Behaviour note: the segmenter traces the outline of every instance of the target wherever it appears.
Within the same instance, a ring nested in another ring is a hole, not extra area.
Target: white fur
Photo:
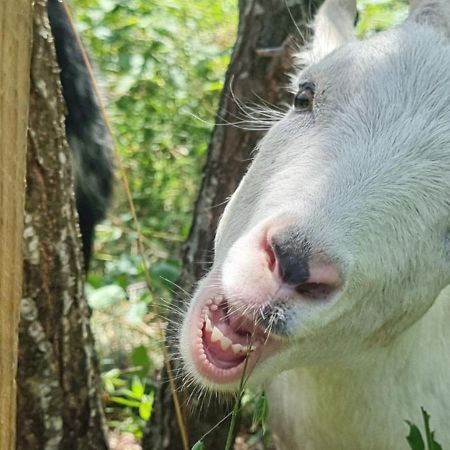
[[[409,450],[405,437],[408,429],[404,420],[411,420],[423,428],[419,406],[425,406],[432,415],[432,427],[437,430],[437,440],[447,449],[450,445],[450,436],[448,431],[450,382],[449,371],[449,354],[450,330],[448,326],[448,308],[450,293],[448,289],[435,303],[429,312],[391,344],[377,348],[367,348],[364,355],[358,355],[351,363],[299,368],[284,372],[274,379],[268,388],[271,427],[277,432],[282,449],[298,450]]]
[[[406,24],[362,42],[353,41],[352,24],[355,9],[352,1],[328,0],[319,14],[312,54],[313,64],[297,74],[295,82],[313,81],[317,87],[313,114],[291,111],[265,135],[254,161],[226,209],[216,236],[216,253],[212,274],[224,273],[225,295],[231,299],[251,296],[253,284],[256,297],[263,284],[252,271],[255,266],[250,246],[263,223],[290,223],[309,238],[314,247],[330,256],[341,269],[345,283],[337,299],[319,306],[292,301],[289,311],[290,342],[276,355],[255,368],[252,382],[268,386],[272,426],[284,450],[407,450],[405,418],[420,423],[420,406],[431,412],[432,423],[444,448],[450,448],[450,290],[444,290],[450,283],[450,79],[449,3],[445,0],[416,0]]]
[[[313,27],[315,35],[320,38],[313,40],[309,57],[309,62],[312,63],[318,61],[337,48],[346,43],[354,39],[353,24],[356,17],[356,0],[329,0],[323,4],[315,19]]]
[[[437,29],[439,29],[449,37],[450,37],[450,2],[447,0],[411,0],[410,5],[410,19],[420,23],[422,23],[430,25]]]

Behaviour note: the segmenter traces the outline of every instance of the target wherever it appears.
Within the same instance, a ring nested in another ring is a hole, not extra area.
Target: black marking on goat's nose
[[[310,278],[309,263],[309,255],[308,246],[305,242],[299,245],[294,241],[287,242],[276,239],[272,239],[272,247],[275,254],[278,265],[279,275],[283,282],[294,285],[304,283]]]

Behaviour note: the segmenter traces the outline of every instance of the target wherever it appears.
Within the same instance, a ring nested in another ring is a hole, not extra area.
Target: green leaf
[[[205,450],[206,448],[204,444],[201,440],[199,440],[192,446],[191,450]]]
[[[440,444],[435,441],[434,436],[434,431],[431,431],[430,422],[430,416],[424,408],[422,407],[421,409],[425,427],[426,437],[427,444],[428,450],[442,450],[442,448]]]
[[[434,432],[432,432],[433,445],[432,450],[443,450],[442,446],[436,441],[434,439]]]
[[[142,378],[148,375],[150,369],[152,365],[152,362],[149,356],[147,347],[143,345],[140,345],[133,348],[131,355],[131,360],[134,366],[139,367],[138,375]]]
[[[106,391],[110,394],[115,393],[118,387],[125,386],[126,382],[120,378],[121,370],[116,368],[109,371],[105,372],[101,375],[104,387]]]
[[[425,444],[420,431],[417,426],[410,422],[411,421],[406,421],[406,422],[409,426],[410,427],[408,436],[406,438],[410,446],[411,450],[425,450]]]
[[[144,394],[144,387],[140,379],[136,376],[134,376],[132,380],[131,389],[135,396],[139,398],[141,398]]]
[[[152,266],[151,270],[151,274],[154,279],[161,279],[168,280],[172,282],[176,282],[180,274],[180,270],[178,266],[172,261],[167,260],[158,263]],[[172,288],[174,286],[171,284],[168,285]]]
[[[264,391],[263,391],[256,397],[253,418],[253,427],[260,425],[264,434],[266,431],[266,425],[268,414],[268,402],[267,397]]]
[[[430,421],[430,416],[425,409],[421,407],[422,416],[424,424],[425,431],[426,445],[420,431],[417,426],[410,422],[406,421],[410,428],[409,434],[407,437],[408,442],[412,450],[442,450],[442,446],[436,441],[434,436],[435,432],[431,430]]]
[[[123,396],[123,397],[127,397],[134,400],[139,401],[141,400],[141,395],[139,395],[135,394],[132,390],[123,388],[118,391],[117,394]]]
[[[152,392],[148,395],[144,395],[142,399],[141,404],[139,408],[139,414],[142,419],[146,421],[150,419],[151,415],[154,397],[154,392]]]
[[[135,408],[139,408],[140,406],[140,402],[135,400],[129,400],[122,397],[120,397],[114,396],[110,398],[114,403],[121,404],[121,405]]]

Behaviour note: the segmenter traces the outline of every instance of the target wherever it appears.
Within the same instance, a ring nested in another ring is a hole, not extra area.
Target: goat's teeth
[[[219,342],[220,346],[224,351],[228,349],[229,349],[232,344],[232,343],[231,339],[230,339],[223,335],[223,334],[217,327],[213,327],[212,332],[211,339],[212,343]]]
[[[220,341],[223,336],[222,332],[216,327],[213,327],[212,331],[211,340],[213,343],[219,341]]]
[[[211,321],[208,316],[209,315],[205,315],[205,327],[206,331],[211,332],[213,331],[213,327]]]
[[[234,344],[231,346],[233,353],[237,354],[240,353],[241,353],[245,350],[245,346],[244,348],[241,344]]]
[[[220,343],[221,349],[225,351],[230,348],[230,347],[232,343],[231,339],[228,338],[224,336],[220,339]]]

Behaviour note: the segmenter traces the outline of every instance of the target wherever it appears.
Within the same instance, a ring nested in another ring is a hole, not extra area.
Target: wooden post
[[[31,0],[0,0],[0,7],[0,450],[13,450],[15,446],[15,419],[16,399],[15,378],[16,374],[18,322],[22,283],[22,239],[25,184],[25,166],[29,97],[32,8]]]

